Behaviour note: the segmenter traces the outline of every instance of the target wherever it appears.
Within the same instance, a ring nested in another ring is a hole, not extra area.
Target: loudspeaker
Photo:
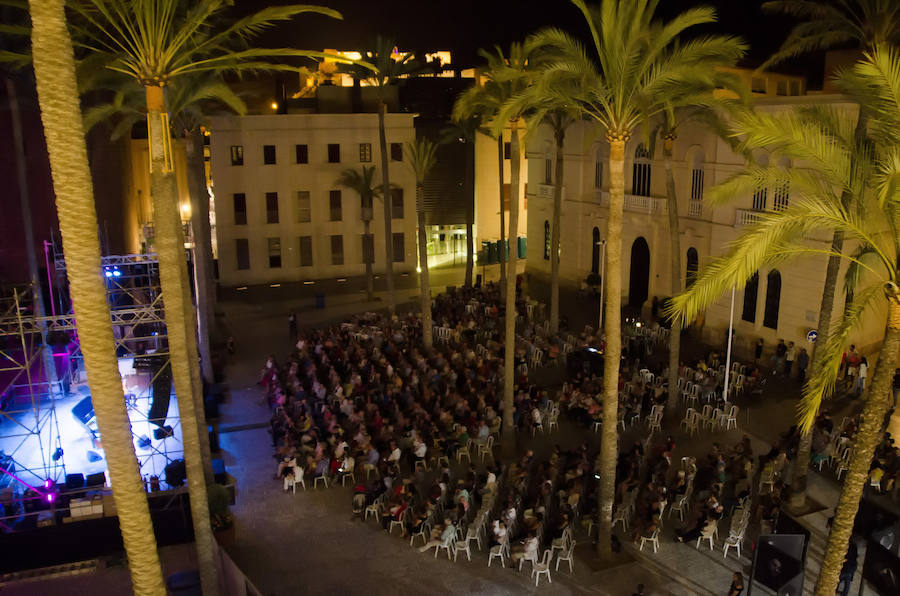
[[[101,472],[88,475],[86,481],[86,487],[101,487],[105,485],[105,474]]]
[[[79,473],[75,473],[73,474],[66,474],[66,480],[65,484],[67,490],[75,490],[83,488],[85,485],[85,478],[83,474]]]
[[[184,460],[176,460],[165,467],[165,480],[168,485],[173,488],[182,486],[184,484],[186,477],[186,469]]]
[[[148,421],[160,427],[164,426],[168,411],[172,387],[172,377],[171,368],[168,362],[164,361],[160,358],[153,358],[153,365],[151,369],[155,376],[152,385],[152,400],[148,415]]]

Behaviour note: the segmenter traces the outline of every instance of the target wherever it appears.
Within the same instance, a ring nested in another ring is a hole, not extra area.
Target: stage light
[[[48,492],[45,496],[46,499],[48,503],[52,504],[55,500],[55,493],[53,492]]]
[[[636,325],[637,328],[641,328],[642,325],[641,322],[637,322]]]
[[[52,480],[48,478],[49,479],[45,479],[44,483],[44,487],[45,489],[49,489],[53,484],[53,482]]]
[[[117,269],[116,269],[112,272],[113,276],[117,277],[121,276],[121,271],[120,271]]]
[[[105,270],[105,276],[108,278],[112,277],[112,275],[113,275],[111,271],[107,270],[106,272]]]
[[[62,448],[58,447],[54,452],[52,455],[52,461],[56,461],[60,460],[63,456],[64,452]]]
[[[417,266],[416,268],[416,272],[419,273],[423,272],[422,271],[421,266]]]

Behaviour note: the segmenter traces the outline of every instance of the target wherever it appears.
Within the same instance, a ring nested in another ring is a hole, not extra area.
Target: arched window
[[[704,174],[703,165],[704,157],[702,152],[699,151],[695,153],[691,175],[691,191],[689,207],[689,216],[694,217],[700,217],[702,213],[702,202],[704,186]]]
[[[649,152],[642,142],[635,151],[633,166],[632,195],[650,196],[651,168]]]
[[[773,269],[767,276],[767,284],[763,326],[773,329],[777,329],[780,307],[781,277],[779,272]]]
[[[549,222],[545,219],[544,226],[544,245],[543,256],[544,260],[550,260],[551,244],[551,239],[550,226]]]
[[[747,281],[744,288],[744,294],[742,314],[742,319],[755,324],[758,295],[758,291],[759,277],[757,271]]]
[[[789,181],[785,178],[776,183],[773,198],[773,209],[776,211],[780,211],[786,209],[789,203],[789,194],[790,188]],[[789,169],[791,165],[790,161],[785,158],[779,161],[779,168],[785,170]]]
[[[600,253],[601,249],[600,240],[600,232],[598,227],[594,227],[592,234],[592,257],[591,272],[595,274],[599,274],[600,262]]]
[[[753,200],[752,209],[759,211],[763,211],[766,209],[767,197],[767,188],[764,186],[759,186],[755,191],[752,200]],[[768,166],[768,160],[767,156],[764,155],[758,156],[756,160],[760,167],[764,167]]]
[[[696,279],[698,270],[698,254],[695,248],[691,247],[687,250],[686,261],[686,274],[685,278],[686,288],[690,288]]]

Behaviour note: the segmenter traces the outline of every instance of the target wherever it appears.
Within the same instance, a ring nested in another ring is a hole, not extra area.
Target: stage
[[[93,438],[91,428],[96,429],[96,420],[90,418],[89,408],[85,424],[72,410],[91,394],[83,370],[70,386],[68,394],[51,397],[48,393],[39,400],[31,400],[15,397],[0,417],[0,452],[13,459],[15,481],[8,474],[0,474],[0,488],[8,495],[10,487],[18,497],[28,487],[42,486],[47,479],[64,485],[67,475],[81,474],[86,478],[92,474],[107,473],[107,468],[101,437]],[[160,482],[160,488],[165,489],[165,468],[170,462],[183,459],[182,432],[176,398],[172,389],[165,414],[159,411],[152,415],[166,420],[158,425],[149,421],[152,402],[153,371],[145,367],[134,368],[135,358],[119,358],[119,368],[134,439],[133,443],[143,476],[148,483],[154,475]],[[158,406],[160,410],[166,405],[164,397]],[[168,429],[162,431],[160,425],[172,428],[168,437]],[[107,487],[110,478],[106,475]]]

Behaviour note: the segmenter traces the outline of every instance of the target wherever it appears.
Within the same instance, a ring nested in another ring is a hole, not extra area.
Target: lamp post
[[[601,246],[601,275],[599,319],[598,324],[598,331],[603,330],[604,314],[604,304],[605,274],[605,264],[606,240],[600,240],[599,243]]]
[[[735,287],[733,284],[731,295],[729,327],[727,342],[726,365],[723,393],[723,400],[728,403],[729,376],[730,374],[733,331],[734,299],[735,299]]]

